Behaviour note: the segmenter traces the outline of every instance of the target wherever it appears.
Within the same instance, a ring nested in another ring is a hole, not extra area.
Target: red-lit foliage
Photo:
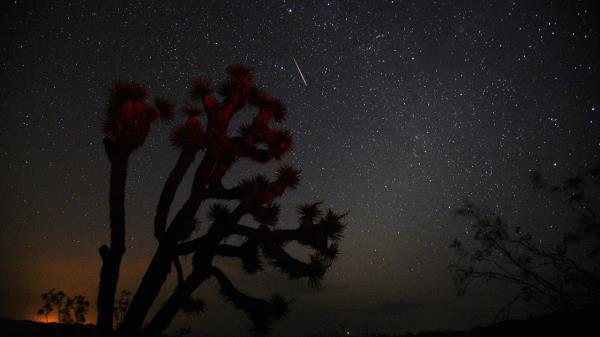
[[[281,159],[292,147],[292,137],[288,130],[270,127],[271,121],[282,122],[287,112],[286,106],[279,100],[253,85],[253,69],[239,64],[227,67],[228,78],[220,88],[221,100],[213,96],[213,84],[205,78],[193,79],[189,92],[191,101],[184,104],[182,110],[186,117],[185,121],[172,129],[170,141],[180,154],[162,190],[154,219],[154,234],[158,242],[158,247],[118,329],[113,331],[112,312],[121,259],[125,251],[125,179],[130,153],[143,144],[153,122],[159,118],[172,119],[176,104],[157,97],[152,106],[146,102],[148,96],[144,86],[131,82],[118,82],[112,87],[104,126],[106,151],[111,162],[110,206],[111,224],[111,244],[100,249],[103,261],[98,302],[98,328],[102,336],[160,335],[170,323],[178,311],[202,312],[205,307],[202,301],[191,296],[203,281],[213,276],[219,283],[223,297],[236,308],[245,311],[258,332],[265,332],[273,320],[282,318],[287,312],[289,301],[276,294],[268,301],[243,294],[214,263],[214,257],[221,256],[241,259],[244,272],[251,274],[263,270],[263,259],[292,278],[305,278],[317,285],[338,253],[337,243],[344,228],[343,216],[328,210],[323,216],[318,202],[299,207],[300,223],[295,229],[280,229],[276,227],[280,211],[276,199],[299,184],[300,171],[289,165],[281,165],[272,179],[262,175],[243,179],[234,187],[225,187],[221,181],[237,160],[242,159],[263,163]],[[203,154],[193,175],[192,190],[181,208],[168,220],[173,200],[183,178],[199,153]],[[211,224],[205,234],[192,238],[196,225],[196,212],[209,198],[238,202],[233,210],[217,202],[211,206],[208,215]],[[148,314],[169,274],[173,265],[177,273],[178,285],[152,318]],[[238,135],[229,135],[228,130],[233,114],[248,110],[253,107],[256,112],[250,123],[240,128]],[[308,262],[296,259],[284,249],[292,240],[315,251]],[[192,268],[187,274],[179,261],[179,256],[192,255]],[[239,246],[226,243],[231,236],[244,238]],[[257,227],[241,224],[246,216],[259,223]]]

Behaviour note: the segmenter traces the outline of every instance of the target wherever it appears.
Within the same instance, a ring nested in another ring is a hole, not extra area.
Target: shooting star
[[[302,80],[307,88],[307,86],[308,86],[306,81],[300,68],[295,58],[293,56],[293,60],[298,71],[300,75]]]

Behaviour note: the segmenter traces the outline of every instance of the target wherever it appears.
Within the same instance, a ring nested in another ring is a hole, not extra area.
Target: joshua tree
[[[550,186],[543,180],[539,171],[532,171],[530,178],[535,189],[558,197],[559,201],[576,214],[577,220],[564,235],[561,241],[553,245],[543,245],[531,235],[518,226],[510,226],[498,216],[485,212],[470,202],[458,210],[458,214],[472,219],[473,241],[466,245],[456,238],[452,245],[461,258],[460,262],[451,266],[455,282],[461,295],[475,281],[500,281],[517,286],[514,296],[497,314],[507,314],[511,306],[518,301],[537,304],[547,311],[578,308],[590,305],[600,305],[600,192],[600,164],[585,170],[582,174],[566,179],[561,186]]]
[[[292,139],[289,130],[272,128],[271,121],[281,122],[288,111],[283,103],[254,85],[252,69],[238,64],[227,68],[228,78],[221,88],[222,101],[214,97],[211,82],[203,78],[194,79],[190,88],[191,101],[185,104],[183,110],[187,115],[185,122],[175,127],[171,135],[171,142],[180,154],[163,187],[155,214],[153,230],[158,247],[117,331],[122,337],[143,334],[153,336],[161,334],[179,310],[200,311],[204,309],[203,302],[191,295],[202,283],[213,276],[219,283],[222,295],[236,308],[244,311],[253,322],[256,332],[264,332],[273,320],[283,317],[290,301],[276,294],[268,301],[243,294],[213,261],[215,255],[240,259],[245,272],[252,274],[261,270],[263,259],[293,278],[306,278],[317,285],[338,253],[337,243],[344,227],[341,215],[329,210],[322,215],[319,201],[299,207],[300,223],[296,229],[279,229],[274,226],[278,222],[279,208],[276,200],[299,183],[299,171],[288,165],[279,166],[274,179],[261,175],[241,180],[236,186],[227,187],[222,184],[222,179],[237,160],[245,159],[262,164],[281,159],[291,147]],[[155,99],[153,106],[147,102],[147,93],[144,87],[134,82],[117,82],[112,87],[106,115],[104,145],[111,167],[109,199],[111,235],[110,246],[104,245],[99,249],[102,261],[98,299],[98,328],[102,336],[112,335],[115,294],[121,260],[125,250],[125,184],[130,155],[145,141],[152,123],[160,117],[167,120],[172,118],[175,104],[160,98]],[[203,154],[193,174],[191,193],[169,223],[168,216],[176,193],[184,176],[200,153]],[[213,204],[208,215],[211,224],[205,232],[192,238],[197,223],[196,214],[200,206],[210,199],[219,199],[236,206],[232,209],[220,203]],[[152,318],[147,316],[171,270],[172,266],[176,269],[178,285]],[[283,248],[293,240],[316,251],[307,263],[293,257]],[[235,113],[248,113],[252,107],[257,111],[253,118],[234,135],[229,133],[230,122]],[[186,274],[179,258],[191,254],[191,269]],[[231,237],[243,238],[241,244],[224,243]],[[242,224],[251,217],[259,225]],[[145,320],[148,325],[142,330]]]

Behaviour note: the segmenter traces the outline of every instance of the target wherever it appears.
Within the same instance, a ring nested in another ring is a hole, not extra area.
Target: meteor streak
[[[300,75],[302,80],[307,88],[307,86],[308,86],[306,81],[300,68],[295,58],[293,56],[293,60],[298,71]]]

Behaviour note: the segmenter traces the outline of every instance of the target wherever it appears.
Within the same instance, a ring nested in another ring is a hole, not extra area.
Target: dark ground
[[[17,320],[0,319],[0,335],[7,337],[31,337],[35,336],[48,337],[89,337],[96,336],[94,325],[71,324],[47,323],[42,323],[24,320],[21,321]]]
[[[591,309],[554,313],[524,320],[509,320],[478,328],[467,331],[440,331],[422,332],[415,334],[398,335],[394,336],[371,333],[360,334],[355,336],[374,337],[503,337],[539,336],[549,337],[600,336],[600,308],[591,308]],[[31,337],[35,336],[48,337],[90,337],[95,336],[94,325],[82,325],[78,324],[68,325],[53,323],[41,323],[30,321],[21,321],[0,319],[0,335],[7,337]],[[333,331],[319,334],[313,337],[335,337],[348,336],[342,331]],[[193,332],[187,336],[194,336]]]

